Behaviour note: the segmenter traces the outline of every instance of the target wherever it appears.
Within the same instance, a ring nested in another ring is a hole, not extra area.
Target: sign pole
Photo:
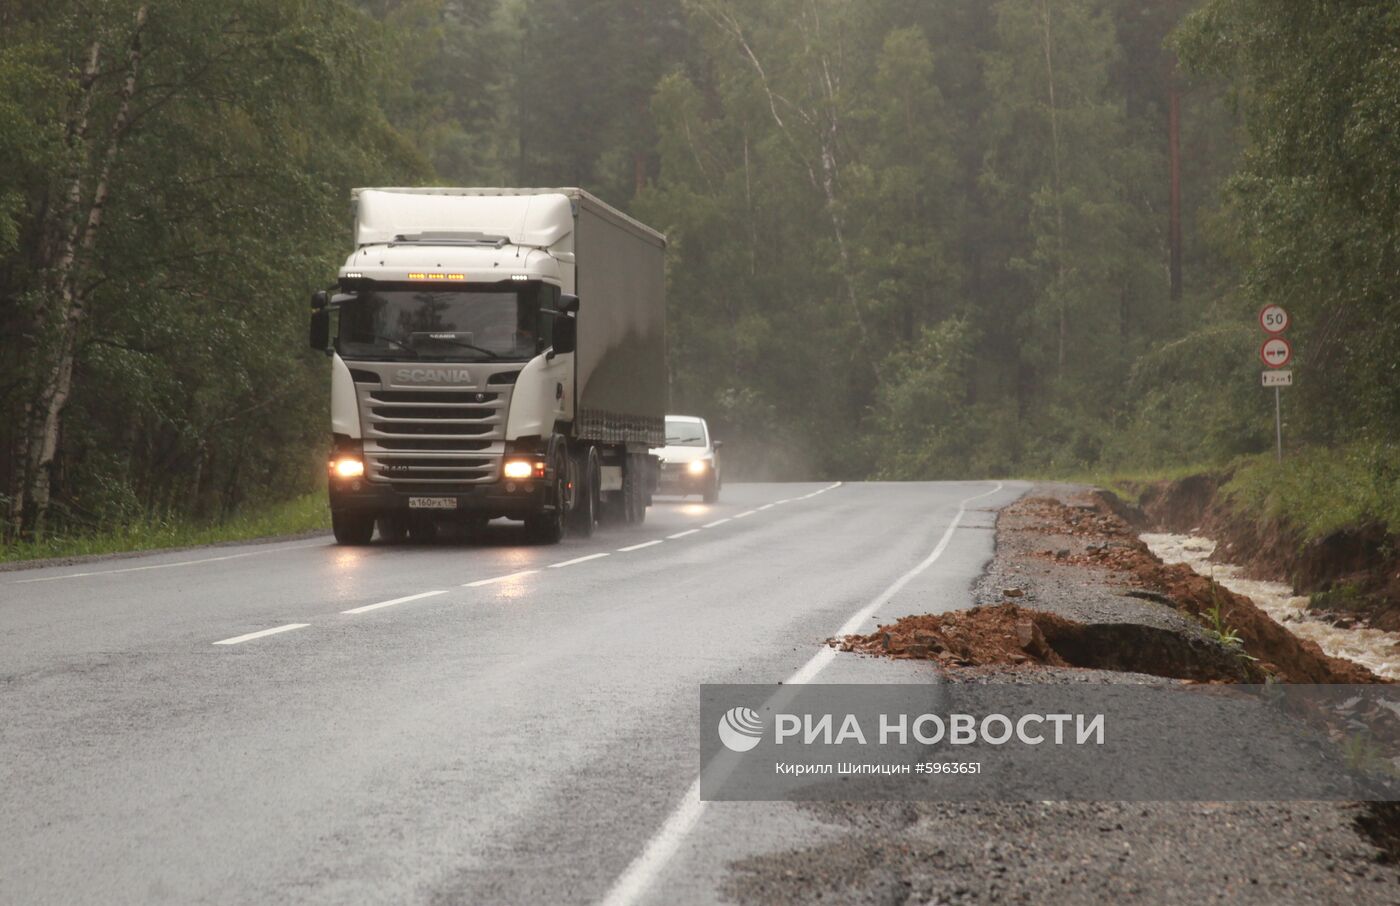
[[[1282,460],[1281,417],[1281,404],[1280,399],[1281,391],[1279,387],[1275,385],[1275,400],[1276,428],[1277,462],[1281,464]]]

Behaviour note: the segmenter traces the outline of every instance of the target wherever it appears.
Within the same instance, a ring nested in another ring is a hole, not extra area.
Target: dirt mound
[[[1007,604],[941,614],[906,617],[865,636],[856,635],[829,641],[840,650],[895,658],[932,660],[944,667],[1036,665],[1085,668],[1131,672],[1198,681],[1241,682],[1259,678],[1251,675],[1249,663],[1226,649],[1170,631],[1130,623],[1082,624],[1056,615]]]

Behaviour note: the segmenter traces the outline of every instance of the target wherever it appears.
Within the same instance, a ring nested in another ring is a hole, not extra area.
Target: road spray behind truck
[[[556,543],[568,529],[587,536],[597,523],[642,521],[658,476],[651,448],[663,445],[668,380],[664,322],[664,237],[579,189],[367,188],[354,190],[355,249],[341,270],[336,288],[314,295],[309,342],[331,358],[332,447],[329,492],[335,538],[342,544],[368,544],[377,523],[384,541],[431,537],[447,519],[475,525],[500,516],[524,521],[529,538],[540,543]]]

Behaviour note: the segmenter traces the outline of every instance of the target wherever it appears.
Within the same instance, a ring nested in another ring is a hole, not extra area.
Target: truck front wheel
[[[555,462],[554,471],[554,478],[550,486],[549,502],[553,505],[549,511],[529,515],[525,520],[525,530],[527,538],[532,542],[538,544],[557,544],[564,538],[567,516],[567,501],[565,483],[567,472],[567,463],[561,459]]]
[[[375,521],[373,515],[339,512],[332,510],[332,528],[334,537],[338,544],[345,545],[360,546],[369,544],[373,536]]]

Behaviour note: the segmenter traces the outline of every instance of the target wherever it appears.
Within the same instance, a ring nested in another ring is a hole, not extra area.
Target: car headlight
[[[706,472],[708,468],[708,463],[703,460],[692,460],[687,467],[687,471],[693,475],[700,475]]]

